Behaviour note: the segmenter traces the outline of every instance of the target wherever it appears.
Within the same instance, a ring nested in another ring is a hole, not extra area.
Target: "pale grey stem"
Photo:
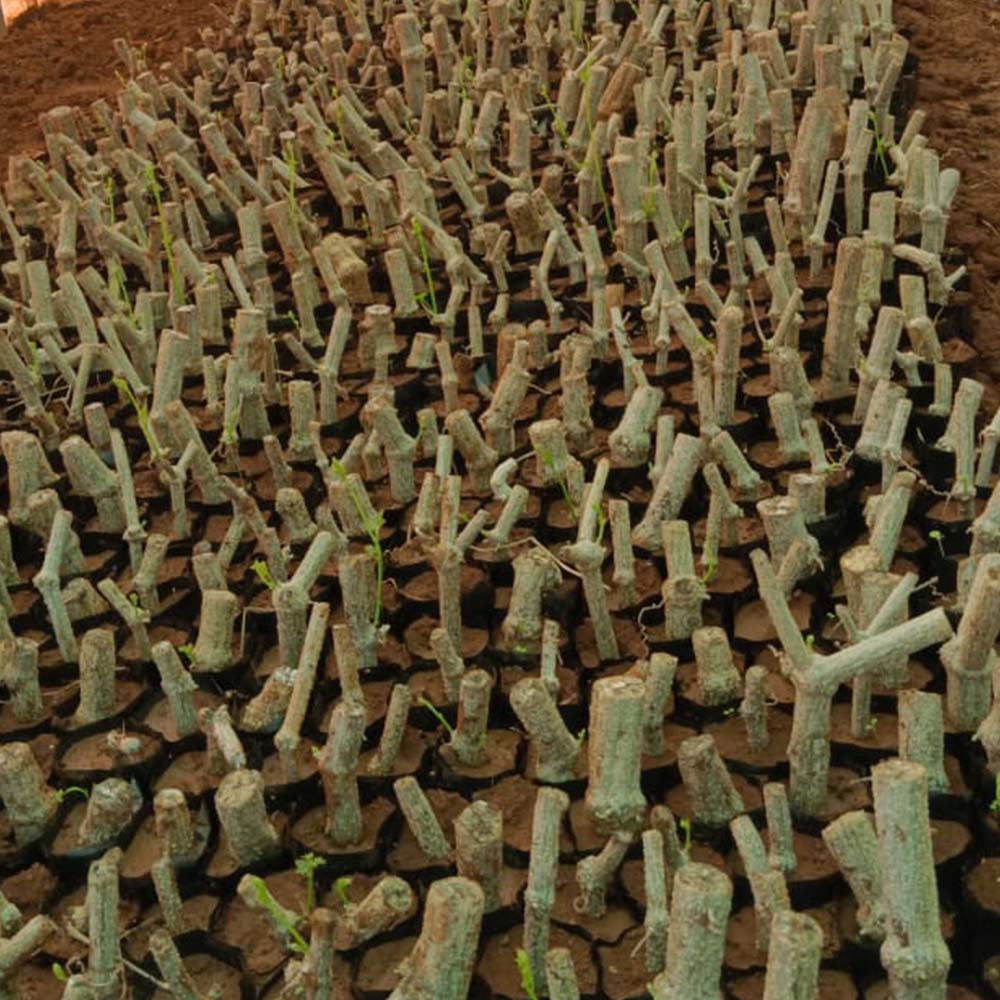
[[[947,991],[946,980],[952,957],[942,936],[929,813],[927,775],[921,764],[891,759],[872,768],[875,820],[879,846],[878,856],[884,879],[887,926],[886,939],[881,948],[882,963],[887,970],[891,995],[919,1000],[944,1000]]]
[[[763,951],[768,948],[771,923],[774,915],[780,912],[790,910],[791,906],[783,872],[768,865],[767,855],[763,842],[751,818],[744,814],[733,819],[728,826],[738,851],[754,898],[756,942],[757,951]]]
[[[227,669],[234,664],[233,643],[235,622],[240,610],[240,602],[237,596],[227,590],[203,592],[201,596],[201,611],[198,632],[194,650],[194,660],[199,672],[216,673]]]
[[[88,934],[90,945],[88,964],[88,982],[97,1000],[116,1000],[120,994],[122,970],[119,921],[119,867],[123,852],[118,848],[112,848],[101,858],[91,864],[88,872],[86,902]]]
[[[380,879],[360,903],[350,909],[346,921],[349,930],[350,946],[357,947],[374,937],[389,930],[405,916],[414,904],[414,893],[408,883],[399,877],[390,875]]]
[[[169,987],[171,995],[178,1000],[202,1000],[198,988],[186,968],[169,931],[164,929],[156,929],[150,937],[149,946],[160,974]]]
[[[706,734],[685,739],[678,748],[678,763],[682,779],[689,796],[693,818],[703,825],[717,827],[724,826],[744,811],[744,803],[734,785],[712,737]]]
[[[739,711],[746,728],[747,743],[750,749],[755,752],[763,751],[768,746],[769,740],[767,704],[768,694],[768,671],[764,667],[755,665],[747,669],[744,679],[744,696],[739,705]]]
[[[475,669],[464,674],[460,684],[458,721],[448,745],[462,765],[469,767],[478,767],[488,760],[487,733],[489,721],[489,706],[493,680],[485,670]]]
[[[537,794],[533,814],[528,879],[524,897],[524,947],[529,959],[536,987],[540,991],[545,991],[547,982],[546,978],[545,957],[548,948],[551,911],[555,902],[555,883],[559,857],[560,838],[563,815],[569,806],[569,799],[565,792],[551,788],[540,788]]]
[[[413,950],[401,966],[401,983],[390,995],[389,1000],[463,1000],[467,997],[475,962],[484,907],[484,892],[477,883],[459,876],[436,881],[430,887],[425,905],[423,929]]]
[[[396,780],[393,784],[394,791],[409,828],[423,852],[434,861],[444,861],[452,857],[452,850],[443,832],[435,814],[420,785],[415,777],[408,776]]]
[[[823,829],[821,837],[840,868],[854,895],[858,906],[857,919],[862,934],[876,941],[882,941],[886,931],[886,915],[883,891],[883,876],[878,854],[878,843],[871,815],[859,810],[843,814]]]
[[[794,849],[794,837],[791,816],[785,784],[778,782],[768,782],[763,787],[763,795],[769,841],[768,864],[774,869],[785,873],[794,871],[798,865]]]
[[[725,630],[714,626],[697,628],[691,635],[697,667],[697,681],[703,703],[708,707],[725,704],[739,697],[742,684],[740,675],[736,667]]]
[[[993,646],[1000,631],[1000,554],[990,553],[979,557],[956,635],[941,648],[941,659],[947,672],[947,707],[949,720],[960,731],[974,730],[987,716],[991,703],[991,679],[996,658]]]
[[[679,870],[674,877],[670,922],[671,932],[668,937],[665,970],[649,985],[653,1000],[719,1000],[721,971],[725,944],[725,932],[731,906],[733,888],[729,877],[718,869],[702,863],[691,863]]]
[[[823,944],[823,932],[816,920],[808,914],[785,910],[775,913],[770,930],[770,944],[764,988],[764,1000],[816,1000],[819,996],[819,969]]]
[[[626,676],[600,678],[594,684],[592,693],[588,745],[588,783],[586,795],[587,810],[597,832],[608,833],[621,831],[636,832],[641,827],[646,810],[646,802],[640,784],[646,690],[640,678]]]
[[[459,874],[479,883],[484,893],[484,913],[491,913],[501,906],[501,881],[504,867],[503,856],[503,818],[500,810],[489,802],[478,800],[466,807],[454,822],[456,863]]]
[[[182,738],[196,732],[198,728],[198,719],[192,695],[197,689],[197,685],[183,665],[173,644],[167,641],[160,641],[152,648],[152,658],[158,670],[162,689],[168,700],[178,737]]]
[[[116,654],[114,632],[96,627],[85,633],[79,647],[80,700],[74,718],[78,724],[91,724],[114,714],[117,705],[116,688]]]
[[[593,919],[600,919],[607,911],[606,893],[632,842],[632,834],[623,832],[615,832],[598,854],[585,857],[577,865],[575,878],[579,889],[579,896],[574,902],[574,908],[577,912],[586,914]]]
[[[357,777],[358,759],[364,735],[366,716],[363,702],[343,698],[331,715],[328,739],[319,756],[318,763],[323,782],[326,805],[325,833],[335,845],[346,846],[359,842],[363,831],[363,821]]]
[[[278,851],[280,846],[277,832],[268,817],[264,797],[264,782],[260,772],[252,770],[236,770],[227,774],[222,780],[215,794],[216,811],[231,854],[240,866],[252,866],[271,859]]]
[[[135,786],[120,778],[109,778],[92,786],[84,817],[79,827],[78,836],[80,844],[93,847],[106,846],[114,841],[127,826],[141,803],[141,794]]]
[[[898,736],[899,756],[902,760],[915,762],[923,766],[927,772],[928,787],[932,793],[945,793],[950,789],[950,783],[944,768],[944,715],[941,695],[909,689],[898,692]]]
[[[396,762],[405,732],[408,716],[412,703],[412,692],[406,684],[396,684],[392,689],[386,713],[382,734],[378,748],[369,761],[368,770],[371,774],[386,775],[391,774]]]

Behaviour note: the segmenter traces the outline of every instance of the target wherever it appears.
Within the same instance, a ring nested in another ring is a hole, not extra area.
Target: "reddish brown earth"
[[[1000,8],[994,0],[901,0],[894,6],[897,22],[919,56],[918,105],[929,113],[925,129],[942,155],[942,164],[962,170],[962,182],[951,218],[950,242],[970,255],[977,346],[984,359],[982,374],[991,384],[990,407],[1000,401],[1000,197],[996,164],[1000,159]],[[183,62],[184,48],[198,45],[200,29],[221,27],[237,0],[90,0],[80,4],[45,6],[20,17],[0,44],[0,178],[7,156],[19,152],[37,153],[43,147],[37,121],[38,113],[57,105],[84,104],[113,93],[117,83],[112,40],[121,36],[138,46],[147,44],[149,64],[154,68],[166,61]]]
[[[929,114],[924,129],[941,155],[942,165],[959,169],[963,176],[949,225],[949,242],[969,254],[974,304],[975,342],[984,359],[982,374],[992,388],[990,404],[997,405],[1000,383],[1000,189],[997,164],[1000,160],[1000,5],[990,0],[903,0],[894,6],[898,28],[911,39],[911,49],[919,56],[917,105]]]
[[[42,112],[59,105],[88,104],[98,98],[112,96],[117,85],[116,69],[120,69],[111,42],[120,36],[139,48],[146,44],[150,69],[170,60],[181,65],[185,47],[199,47],[201,29],[222,27],[237,2],[233,0],[88,0],[79,4],[43,6],[18,18],[0,43],[0,178],[6,177],[6,158],[18,152],[38,153],[44,148],[36,117]]]

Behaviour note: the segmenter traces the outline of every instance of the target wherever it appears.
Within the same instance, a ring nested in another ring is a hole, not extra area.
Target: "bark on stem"
[[[671,931],[667,944],[666,969],[649,985],[653,1000],[721,1000],[720,981],[725,944],[725,931],[731,907],[733,887],[729,877],[719,869],[700,863],[692,863],[679,870],[674,878],[670,922]]]
[[[872,768],[874,809],[879,848],[879,862],[884,876],[887,934],[881,949],[881,960],[888,973],[890,996],[912,1000],[944,1000],[947,990],[946,979],[952,960],[942,935],[928,806],[928,789],[925,769],[919,764],[891,759]]]

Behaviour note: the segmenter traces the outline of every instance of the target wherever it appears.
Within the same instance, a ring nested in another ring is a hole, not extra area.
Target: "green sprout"
[[[608,522],[608,518],[604,511],[603,507],[599,504],[594,503],[592,507],[597,517],[597,529],[596,542],[598,545],[602,544]]]
[[[65,788],[57,790],[55,794],[58,802],[62,802],[71,795],[79,795],[85,800],[89,799],[89,791],[85,788],[78,786],[69,786]]]
[[[943,544],[943,535],[942,531],[936,529],[928,532],[928,537],[935,541],[939,550],[941,556],[945,557],[945,552]]]
[[[684,855],[689,858],[692,845],[692,823],[690,818],[686,817],[681,819],[679,824],[684,836],[683,843],[681,849]]]
[[[375,628],[379,628],[383,608],[382,593],[384,582],[385,559],[381,541],[381,530],[384,524],[384,515],[378,511],[372,516],[365,505],[361,503],[354,489],[349,486],[347,469],[339,459],[333,458],[331,462],[331,470],[340,481],[348,484],[347,492],[369,541],[366,551],[375,559],[376,567],[375,607],[373,614],[373,623]]]
[[[299,164],[294,142],[289,139],[283,145],[283,159],[289,175],[287,190],[287,202],[291,221],[295,230],[299,232],[299,208],[297,199],[298,173]]]
[[[454,735],[454,728],[438,708],[431,703],[426,697],[422,696],[418,700],[418,704],[427,709],[436,719],[446,731],[451,739]]]
[[[289,936],[289,948],[292,952],[302,955],[307,955],[309,951],[309,944],[298,930],[296,925],[287,918],[285,910],[276,901],[262,878],[258,876],[249,876],[258,900],[272,918]]]
[[[229,419],[225,421],[222,433],[222,440],[223,444],[232,446],[238,442],[238,427],[240,419],[243,401],[241,396],[238,400]]]
[[[268,590],[273,591],[277,588],[277,583],[266,561],[262,559],[258,559],[251,564],[251,568],[259,580]]]
[[[596,149],[592,149],[584,166],[589,166],[594,176],[598,192],[602,202],[604,216],[609,233],[614,233],[614,225],[611,212],[610,201],[605,186],[603,176],[603,166],[598,157]],[[588,99],[585,109],[587,126],[588,144],[593,147],[592,138],[594,129],[592,109],[592,104]],[[585,66],[580,75],[585,94],[590,75],[589,66]]]
[[[353,880],[351,876],[343,876],[336,879],[334,883],[334,890],[343,907],[346,909],[351,905],[347,890]]]
[[[154,164],[146,163],[146,178],[147,188],[154,200],[164,249],[167,259],[169,274],[175,302],[179,305],[186,305],[186,296],[184,284],[173,251],[173,236],[168,225],[162,201],[162,189],[157,179]]]
[[[53,962],[51,966],[51,972],[55,979],[62,983],[67,983],[69,979],[68,973],[67,972],[63,965],[58,962]]]
[[[712,582],[715,578],[718,567],[718,558],[717,553],[711,551],[705,561],[704,566],[704,570],[701,577],[701,582],[706,585]]]
[[[567,480],[564,472],[556,475],[554,458],[553,454],[545,449],[538,451],[538,456],[543,468],[551,476],[556,476],[563,498],[574,521],[578,520],[579,514],[576,504],[570,492]]]
[[[537,990],[529,956],[524,949],[518,949],[516,953],[516,964],[520,975],[522,988],[525,992],[526,1000],[539,1000],[539,995]]]
[[[163,456],[164,452],[157,438],[150,419],[148,408],[145,403],[139,401],[126,379],[120,376],[113,377],[113,383],[126,398],[136,412],[139,425],[154,461],[158,461]]]
[[[579,745],[582,746],[585,740],[587,735],[587,731],[586,727],[579,729],[576,735],[576,740]]]
[[[194,664],[196,659],[195,648],[193,644],[184,644],[177,647],[178,653],[186,659],[189,664]]]
[[[886,139],[879,131],[877,118],[874,112],[869,112],[869,120],[874,134],[875,150],[876,156],[881,166],[884,176],[884,180],[888,180],[891,172],[888,163],[886,155],[887,145]]]
[[[431,269],[428,244],[421,225],[417,218],[412,218],[411,223],[411,228],[417,243],[421,258],[427,290],[418,294],[415,298],[426,310],[428,301],[430,315],[434,316],[438,314],[438,306]]]
[[[1000,815],[1000,774],[995,775],[995,789],[993,801],[988,806],[989,810]]]
[[[295,860],[295,871],[306,880],[306,911],[310,914],[315,908],[316,903],[315,882],[315,873],[317,869],[323,867],[326,863],[324,859],[311,851]]]

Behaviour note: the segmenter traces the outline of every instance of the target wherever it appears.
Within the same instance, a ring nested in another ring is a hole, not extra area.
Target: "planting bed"
[[[999,996],[1000,706],[991,693],[1000,618],[1000,417],[984,406],[968,272],[945,232],[960,176],[936,155],[915,100],[918,65],[887,4],[713,3],[374,3],[248,0],[171,57],[116,43],[122,83],[112,96],[43,115],[44,154],[11,156],[0,206],[0,678],[0,997],[488,998],[963,998]]]

